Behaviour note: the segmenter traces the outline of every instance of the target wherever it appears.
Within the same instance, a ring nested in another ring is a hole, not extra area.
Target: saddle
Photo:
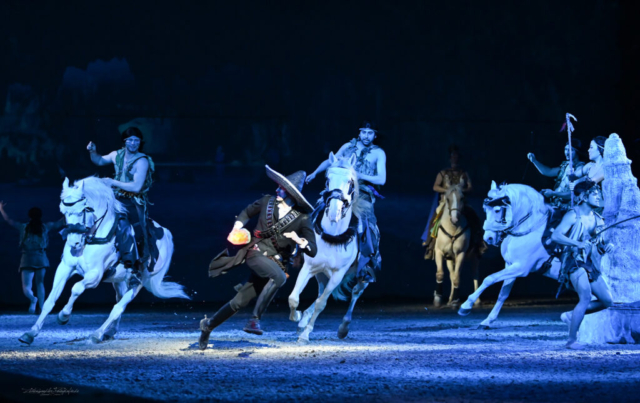
[[[159,256],[159,251],[157,247],[157,241],[163,238],[164,232],[162,228],[157,228],[150,218],[146,218],[146,234],[145,241],[147,242],[148,256],[144,256],[143,251],[139,249],[144,246],[137,244],[130,222],[125,214],[118,215],[118,221],[115,235],[116,241],[116,249],[119,254],[119,259],[118,263],[122,263],[125,268],[132,268],[137,260],[148,261],[147,270],[152,274]]]

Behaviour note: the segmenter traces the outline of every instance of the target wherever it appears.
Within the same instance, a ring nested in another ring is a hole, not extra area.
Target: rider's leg
[[[578,348],[583,347],[577,343],[577,333],[590,302],[591,298],[591,288],[587,273],[583,268],[580,268],[570,274],[570,280],[579,297],[579,301],[573,311],[569,333],[569,338],[567,344],[567,348]]]
[[[250,280],[237,290],[238,291],[235,297],[223,306],[210,318],[205,317],[200,323],[201,334],[198,342],[200,350],[205,350],[208,344],[211,331],[231,317],[239,310],[248,305],[252,299],[256,297],[256,292],[253,284]]]
[[[608,285],[604,280],[602,276],[598,276],[596,280],[590,284],[591,288],[591,292],[597,297],[597,300],[590,302],[586,310],[586,314],[594,313],[608,308],[613,306],[613,298],[610,290]]]
[[[253,315],[244,330],[251,329],[250,333],[262,334],[259,324],[259,320],[264,312],[275,296],[279,288],[283,286],[286,281],[286,275],[277,263],[265,256],[259,253],[249,253],[247,257],[246,262],[253,272],[263,278],[269,278],[270,280],[261,291],[257,301]]]
[[[37,303],[37,298],[33,295],[32,288],[32,284],[35,273],[34,269],[28,268],[21,268],[20,272],[21,276],[22,286],[22,290],[24,294],[30,301],[29,313],[33,314],[35,311]]]
[[[37,294],[38,302],[41,312],[43,307],[46,296],[45,292],[44,281],[46,269],[44,267],[39,269],[35,270],[35,285]]]

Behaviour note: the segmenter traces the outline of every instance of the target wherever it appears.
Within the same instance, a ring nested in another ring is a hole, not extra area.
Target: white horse
[[[465,186],[463,179],[456,185],[451,184],[448,176],[445,176],[445,186],[447,190],[443,195],[444,203],[435,245],[435,261],[437,268],[436,279],[440,284],[444,278],[444,262],[445,260],[450,275],[451,285],[451,292],[447,306],[458,307],[460,302],[457,292],[460,281],[460,270],[465,259],[470,259],[474,273],[474,290],[478,289],[478,256],[474,253],[470,253],[471,228],[467,219],[463,213],[464,209],[464,198],[462,190]],[[442,303],[442,297],[437,289],[434,293],[434,307],[440,307]]]
[[[293,290],[289,297],[290,320],[300,322],[298,326],[300,333],[298,343],[308,343],[310,334],[318,316],[324,309],[331,293],[337,299],[346,300],[341,287],[349,288],[349,282],[355,275],[358,253],[358,232],[359,212],[366,201],[359,199],[357,174],[354,168],[356,159],[354,154],[348,160],[338,159],[331,152],[329,156],[330,166],[326,172],[327,184],[320,203],[313,215],[312,220],[316,234],[317,252],[316,257],[305,256],[305,262],[298,276]],[[299,295],[313,276],[317,278],[319,289],[318,299],[302,314],[297,309],[299,302]],[[353,309],[357,300],[367,286],[368,282],[359,281],[352,291],[351,303],[338,332],[340,338],[347,337]]]
[[[479,327],[488,327],[497,319],[500,309],[507,298],[517,277],[525,277],[534,272],[539,271],[550,256],[542,243],[542,238],[553,210],[551,206],[544,203],[544,197],[534,189],[528,186],[519,184],[501,185],[499,188],[493,180],[492,185],[484,204],[484,209],[487,216],[483,227],[485,231],[484,239],[488,244],[496,246],[501,244],[501,253],[506,265],[504,269],[486,277],[479,288],[464,302],[458,312],[461,316],[466,316],[471,312],[474,302],[486,288],[498,282],[503,282],[497,302],[487,318],[481,323]],[[551,267],[541,273],[547,277],[558,279],[560,263],[556,257],[552,262]]]
[[[143,286],[159,298],[190,298],[183,292],[183,286],[172,282],[162,282],[169,268],[173,251],[172,235],[165,227],[163,237],[156,242],[159,254],[153,273],[143,270],[141,277],[142,283],[130,289],[126,286],[128,271],[119,260],[119,255],[115,246],[115,231],[117,224],[117,214],[127,212],[118,200],[117,201],[111,188],[98,177],[88,177],[69,186],[69,180],[65,179],[61,196],[60,211],[65,215],[67,226],[70,230],[64,248],[62,259],[56,271],[52,289],[34,326],[18,339],[29,346],[41,330],[46,316],[51,312],[67,281],[72,275],[77,274],[84,278],[72,287],[70,300],[60,312],[57,319],[58,323],[64,325],[69,321],[74,302],[87,288],[96,288],[101,281],[111,282],[115,289],[117,302],[106,322],[92,334],[91,339],[95,344],[113,338],[117,332],[121,315]],[[162,228],[154,220],[153,224],[158,228]],[[133,227],[129,228],[133,237]]]

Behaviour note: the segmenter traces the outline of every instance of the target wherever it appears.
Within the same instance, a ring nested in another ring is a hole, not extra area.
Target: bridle
[[[322,195],[323,201],[326,207],[329,203],[333,199],[335,199],[343,202],[343,207],[341,215],[341,218],[345,218],[347,212],[351,206],[353,201],[353,197],[355,192],[355,181],[351,178],[349,181],[349,187],[348,194],[349,198],[346,198],[343,191],[340,189],[325,190]],[[325,214],[328,214],[328,210],[325,210]]]
[[[104,214],[99,218],[93,220],[93,224],[90,226],[87,225],[88,216],[89,214],[93,215],[95,211],[92,207],[87,206],[82,211],[82,223],[67,224],[63,230],[63,238],[66,238],[66,235],[71,234],[78,234],[82,235],[83,245],[94,244],[95,236],[106,215],[109,210],[107,205]],[[64,206],[71,207],[78,203],[86,200],[85,196],[73,202],[66,202],[62,199],[61,201]]]
[[[536,227],[532,227],[531,229],[521,232],[514,232],[519,227],[531,217],[532,212],[529,212],[515,223],[510,226],[507,226],[506,215],[506,208],[502,208],[502,213],[499,219],[493,220],[499,225],[504,225],[507,227],[500,229],[493,229],[491,228],[485,229],[496,233],[496,243],[500,244],[505,237],[508,236],[520,237],[531,233]],[[512,206],[508,196],[504,196],[496,199],[485,199],[483,205],[484,207],[507,206]],[[548,211],[545,215],[545,221],[548,216]]]

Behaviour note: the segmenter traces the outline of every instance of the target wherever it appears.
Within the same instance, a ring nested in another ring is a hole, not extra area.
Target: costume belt
[[[145,195],[141,193],[127,192],[129,191],[119,190],[115,194],[119,197],[132,198],[144,196]]]
[[[254,237],[262,239],[266,239],[274,237],[278,235],[297,218],[300,216],[300,212],[292,209],[290,212],[277,222],[266,229],[262,231],[254,230]],[[268,206],[267,213],[268,217],[272,217],[273,211],[273,207],[270,202]],[[270,224],[272,220],[268,220],[268,224]]]

